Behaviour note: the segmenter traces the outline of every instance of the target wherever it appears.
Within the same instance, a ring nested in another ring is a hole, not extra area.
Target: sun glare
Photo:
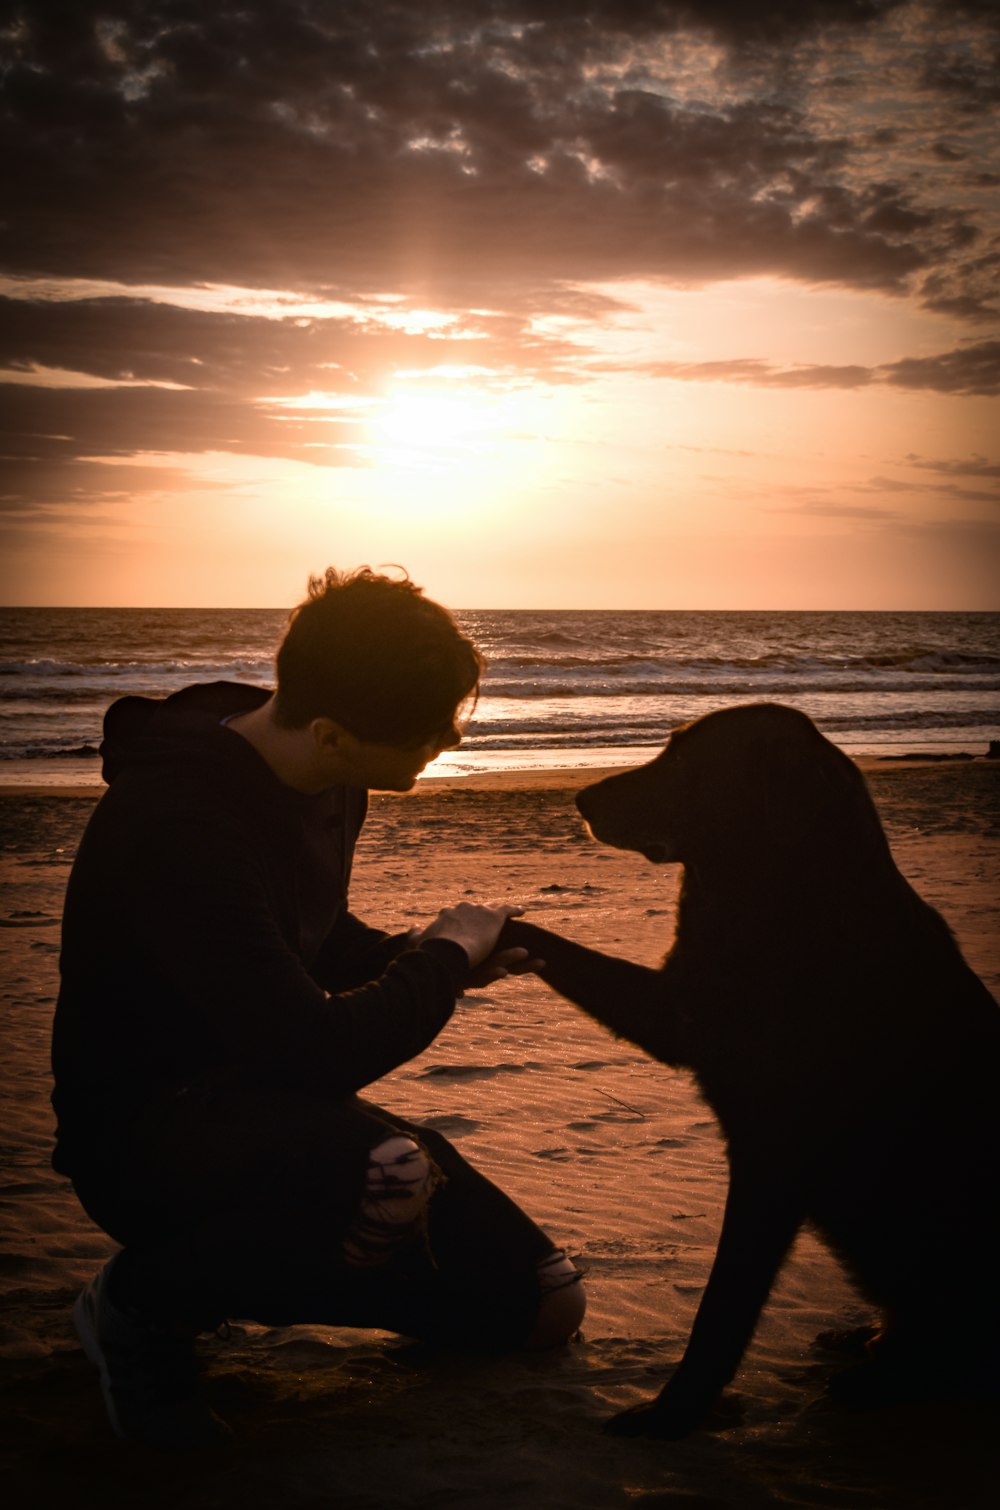
[[[420,453],[464,452],[480,449],[484,443],[495,438],[504,421],[501,406],[492,398],[482,394],[400,391],[390,397],[381,413],[374,417],[373,425],[378,441],[388,448]]]
[[[378,407],[364,419],[365,438],[359,448],[367,465],[359,470],[352,486],[370,499],[368,518],[391,522],[397,533],[419,518],[422,540],[426,541],[428,528],[450,529],[457,517],[467,521],[473,513],[479,527],[494,528],[500,518],[509,519],[516,501],[545,483],[553,452],[549,436],[558,419],[553,407],[559,396],[535,384],[499,385],[470,374],[456,375],[450,382],[395,376]]]

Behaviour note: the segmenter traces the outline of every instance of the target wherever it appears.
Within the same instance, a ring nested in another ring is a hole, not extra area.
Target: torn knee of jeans
[[[420,1234],[426,1235],[427,1205],[442,1177],[435,1164],[414,1138],[400,1134],[388,1138],[371,1150],[359,1207],[342,1241],[342,1253],[346,1263],[361,1267],[381,1267],[387,1265],[400,1249]]]
[[[539,1262],[536,1268],[540,1296],[544,1297],[551,1293],[582,1281],[582,1273],[576,1268],[563,1249],[555,1249]]]

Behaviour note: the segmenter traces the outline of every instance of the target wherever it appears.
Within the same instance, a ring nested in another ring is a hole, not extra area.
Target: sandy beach
[[[725,1425],[671,1445],[609,1438],[599,1428],[609,1414],[655,1392],[680,1354],[714,1255],[725,1191],[725,1164],[713,1119],[686,1078],[611,1037],[528,976],[467,997],[432,1048],[378,1085],[377,1100],[444,1133],[539,1220],[586,1271],[590,1307],[580,1339],[551,1355],[490,1360],[440,1357],[390,1334],[303,1327],[277,1332],[234,1320],[231,1337],[202,1343],[209,1399],[236,1429],[233,1447],[207,1457],[162,1460],[116,1442],[68,1318],[75,1292],[113,1250],[49,1166],[48,1037],[56,989],[61,898],[76,846],[99,791],[0,790],[3,1147],[0,1366],[3,1407],[0,1473],[7,1505],[318,1507],[346,1510],[617,1510],[622,1507],[722,1510],[824,1506],[842,1510],[969,1510],[995,1503],[1000,1414],[995,1407],[914,1407],[853,1416],[832,1408],[823,1391],[836,1360],[817,1338],[865,1322],[871,1314],[822,1247],[806,1235],[785,1267],[733,1388]],[[546,772],[423,782],[407,797],[376,796],[357,857],[351,904],[360,917],[393,929],[424,919],[450,900],[516,901],[544,926],[649,964],[669,945],[679,871],[596,846],[576,818],[571,793],[594,773]],[[901,870],[951,924],[969,960],[996,995],[1000,983],[1000,762],[870,762],[864,766]],[[956,1324],[975,1326],[955,1294]]]

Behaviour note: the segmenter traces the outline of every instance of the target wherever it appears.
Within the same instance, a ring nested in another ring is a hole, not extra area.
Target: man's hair
[[[288,629],[276,656],[277,684],[274,716],[284,728],[301,728],[317,717],[332,718],[360,739],[403,746],[420,744],[448,728],[461,704],[476,692],[482,669],[482,657],[445,609],[433,602],[405,575],[396,579],[375,573],[367,566],[346,574],[331,567],[320,577],[309,578],[309,597],[291,613]]]

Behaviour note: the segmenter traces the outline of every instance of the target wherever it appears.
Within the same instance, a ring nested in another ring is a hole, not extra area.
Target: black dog
[[[576,802],[597,840],[685,867],[674,944],[659,971],[596,953],[522,921],[511,922],[503,938],[544,959],[543,979],[597,1020],[668,1064],[691,1068],[726,1137],[730,1170],[729,1192],[717,1253],[684,1357],[658,1399],[615,1418],[611,1430],[675,1438],[700,1424],[739,1364],[782,1262],[804,1222],[823,1238],[882,1316],[864,1362],[833,1381],[842,1396],[859,1405],[994,1392],[1000,1335],[1000,1120],[1000,1015],[996,1003],[965,962],[943,919],[918,897],[896,868],[862,776],[852,762],[796,710],[765,704],[723,710],[679,730],[653,762],[583,789]]]

